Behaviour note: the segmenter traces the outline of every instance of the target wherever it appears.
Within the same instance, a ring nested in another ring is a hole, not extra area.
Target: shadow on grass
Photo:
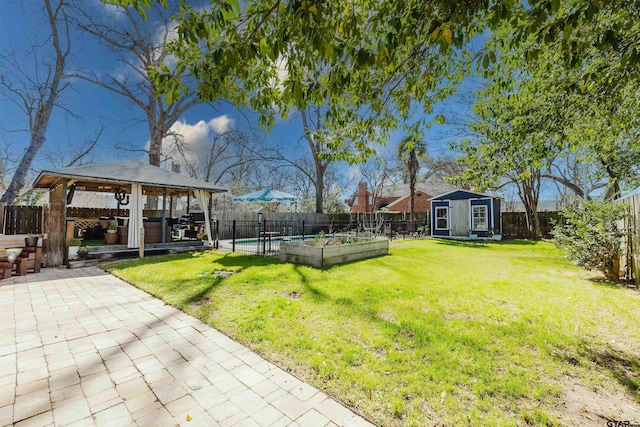
[[[212,260],[212,264],[217,264],[230,270],[226,270],[235,274],[243,272],[246,268],[266,266],[277,264],[281,264],[279,260],[274,258],[245,255],[240,255],[224,254],[222,257]],[[197,304],[204,299],[217,287],[226,280],[226,276],[217,276],[213,274],[207,276],[208,284],[198,292],[190,295],[180,302],[184,304]]]
[[[516,247],[527,246],[534,246],[539,243],[539,241],[529,240],[502,240],[498,241],[490,239],[484,240],[461,240],[447,239],[433,238],[437,243],[441,245],[460,247],[477,248],[485,248],[496,245],[503,246],[512,246]]]
[[[583,349],[586,357],[600,367],[611,373],[618,381],[623,386],[629,391],[634,394],[635,398],[640,402],[640,359],[635,355],[608,347],[602,348],[591,348],[587,347]]]
[[[457,247],[472,248],[487,248],[488,244],[483,240],[459,240],[441,239],[437,239],[436,241],[438,245],[451,246]]]
[[[615,289],[627,289],[638,290],[638,288],[635,283],[635,282],[627,280],[622,280],[619,282],[613,282],[603,277],[593,277],[586,279],[590,282],[599,285]]]
[[[229,253],[220,256],[211,260],[211,264],[216,264],[223,268],[218,268],[203,270],[199,283],[195,282],[192,278],[188,279],[180,279],[174,278],[170,286],[173,288],[182,289],[186,287],[196,288],[201,288],[200,290],[176,301],[177,306],[197,304],[209,296],[211,292],[222,283],[228,277],[224,275],[216,275],[215,271],[229,271],[231,275],[240,273],[250,267],[256,267],[267,266],[281,263],[278,259],[265,257],[254,256],[236,255]],[[206,253],[200,252],[193,252],[191,253],[184,253],[132,259],[128,260],[116,261],[104,265],[106,270],[110,271],[132,267],[151,265],[151,264],[158,265],[166,262],[187,261],[206,256]],[[148,291],[157,298],[164,299],[162,295],[156,295],[152,292]]]
[[[264,257],[252,255],[233,255],[229,253],[213,261],[213,262],[221,265],[225,267],[240,267],[240,271],[249,267],[268,266],[282,263],[277,258],[271,257]]]
[[[540,241],[533,240],[515,239],[506,239],[508,240],[496,241],[491,242],[494,243],[509,246],[528,246],[537,245]]]
[[[633,395],[636,400],[640,402],[640,358],[636,355],[619,349],[615,349],[606,344],[600,345],[597,343],[584,340],[574,352],[569,353],[567,349],[554,353],[557,358],[568,364],[576,366],[582,366],[591,369],[594,364],[602,371],[610,373],[625,390]]]
[[[307,276],[303,270],[306,268],[311,268],[316,269],[321,271],[324,269],[315,267],[307,266],[303,266],[298,264],[294,264],[293,267],[294,272],[298,275],[302,284],[307,291],[317,299],[322,301],[327,302],[332,300],[332,298],[324,292],[320,290],[316,287],[312,285],[312,281],[309,280]]]

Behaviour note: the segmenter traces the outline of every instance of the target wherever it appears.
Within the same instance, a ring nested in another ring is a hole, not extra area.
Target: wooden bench
[[[2,269],[0,274],[3,279],[11,277],[13,271],[15,270],[16,274],[20,276],[27,274],[28,264],[28,258],[20,255],[13,262],[9,262],[7,257],[0,258],[0,269]]]
[[[42,246],[32,247],[24,247],[24,242],[25,235],[0,235],[0,279],[10,278],[14,271],[16,275],[25,275],[30,271],[36,273],[40,272],[42,261]],[[14,262],[9,262],[8,257],[2,253],[8,248],[17,248],[22,250]]]
[[[25,275],[28,269],[33,271],[35,273],[39,273],[41,268],[42,259],[42,247],[38,246],[39,247],[24,247],[21,254],[19,258],[24,265],[23,267]]]
[[[2,279],[6,279],[11,277],[14,265],[14,263],[11,263],[7,261],[0,261],[0,280]]]

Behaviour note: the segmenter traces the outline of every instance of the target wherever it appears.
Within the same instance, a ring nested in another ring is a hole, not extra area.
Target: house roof
[[[411,195],[410,192],[408,193],[386,205],[386,208],[390,210],[392,209],[403,201],[410,198]],[[417,187],[415,192],[417,196],[418,193],[428,194],[424,191],[418,188]]]
[[[458,187],[452,184],[441,182],[421,182],[416,184],[416,190],[420,190],[425,193],[431,196],[437,195],[458,189]],[[406,196],[410,193],[410,186],[408,183],[404,184],[396,184],[382,187],[382,188],[378,197],[387,198],[398,198]]]
[[[124,186],[128,187],[132,184],[139,184],[143,186],[147,195],[160,195],[166,187],[168,195],[176,195],[187,194],[193,190],[203,190],[216,193],[221,192],[228,192],[225,188],[203,181],[166,170],[159,167],[132,160],[118,162],[98,164],[89,164],[52,170],[42,170],[32,186],[36,188],[53,188],[62,183],[63,179],[74,180],[77,186],[83,186],[85,191],[110,192]]]

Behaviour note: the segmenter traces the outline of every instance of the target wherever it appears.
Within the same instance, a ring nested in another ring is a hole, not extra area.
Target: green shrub
[[[568,257],[577,264],[589,270],[597,270],[602,272],[609,281],[619,281],[619,268],[620,250],[623,231],[618,229],[617,222],[625,217],[626,204],[592,200],[570,206],[561,211],[562,220],[552,231],[554,242],[557,246],[568,253]]]

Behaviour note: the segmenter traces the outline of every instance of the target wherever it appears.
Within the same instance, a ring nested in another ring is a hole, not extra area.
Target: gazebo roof
[[[77,187],[84,187],[83,191],[111,192],[120,188],[128,190],[131,184],[141,184],[147,195],[160,195],[166,187],[168,195],[184,195],[193,190],[203,190],[217,193],[229,191],[225,188],[166,170],[159,167],[131,160],[118,162],[98,164],[89,164],[52,170],[42,170],[32,186],[36,188],[53,188],[61,184],[64,178],[74,182]]]

